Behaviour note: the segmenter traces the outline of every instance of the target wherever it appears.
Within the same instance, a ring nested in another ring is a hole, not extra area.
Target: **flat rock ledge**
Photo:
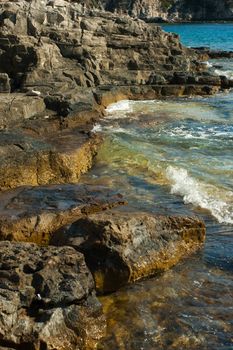
[[[0,345],[1,349],[39,350],[44,349],[50,350],[54,349],[61,350],[95,349],[97,342],[105,333],[105,318],[102,312],[102,308],[95,295],[93,278],[86,266],[83,255],[70,247],[40,247],[34,244],[9,242],[0,242]]]
[[[197,218],[184,217],[155,216],[145,213],[131,213],[113,212],[90,215],[77,221],[67,228],[63,228],[53,235],[52,244],[63,245],[65,244],[73,247],[84,254],[88,266],[94,277],[97,291],[101,294],[114,291],[127,284],[143,278],[163,272],[176,264],[184,257],[200,248],[205,238],[205,226],[203,222]]]
[[[0,194],[0,240],[20,241],[25,242],[31,242],[44,245],[48,243],[53,233],[63,226],[69,224],[86,215],[91,214],[118,206],[127,203],[120,194],[101,186],[96,186],[77,184],[76,185],[68,184],[66,185],[57,185],[34,187],[23,187]]]

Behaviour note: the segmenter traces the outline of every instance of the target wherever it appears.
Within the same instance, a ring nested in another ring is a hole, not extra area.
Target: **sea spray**
[[[233,224],[233,203],[227,203],[219,198],[218,199],[219,190],[213,186],[205,184],[197,180],[189,175],[187,170],[185,169],[169,166],[166,170],[166,175],[168,179],[171,183],[171,193],[181,195],[183,199],[186,204],[191,203],[196,206],[209,210],[214,217],[221,223]],[[233,199],[233,192],[232,197]]]

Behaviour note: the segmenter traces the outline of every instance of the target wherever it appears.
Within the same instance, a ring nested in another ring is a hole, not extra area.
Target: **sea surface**
[[[91,171],[82,178],[84,182],[107,185],[125,195],[129,202],[129,210],[143,210],[153,213],[183,215],[195,215],[204,219],[207,227],[207,238],[203,249],[160,276],[128,286],[113,294],[101,298],[108,321],[108,330],[106,338],[101,342],[99,349],[110,350],[165,350],[169,349],[224,350],[233,350],[233,92],[225,92],[212,97],[176,98],[163,101],[122,101],[108,107],[106,118],[99,124],[95,126],[93,131],[102,133],[105,140],[97,157],[95,165]],[[233,50],[233,24],[190,24],[188,25],[167,25],[162,28],[180,34],[182,42],[189,46],[208,46],[216,49]],[[229,77],[233,77],[233,61],[228,59],[208,62],[209,68],[219,74],[225,74]]]

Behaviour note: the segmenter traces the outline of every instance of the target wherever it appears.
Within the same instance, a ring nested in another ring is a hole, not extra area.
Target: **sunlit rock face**
[[[52,244],[63,245],[69,245],[85,254],[86,261],[95,279],[96,290],[100,293],[104,293],[114,291],[124,285],[149,276],[160,273],[177,264],[180,259],[198,249],[204,241],[205,237],[205,226],[203,222],[197,218],[183,217],[155,216],[145,213],[114,212],[92,215],[86,218],[82,218],[66,229],[62,229],[55,234],[52,240]]]
[[[182,47],[177,36],[163,32],[160,27],[149,25],[137,19],[133,20],[129,17],[116,15],[98,10],[91,11],[90,7],[79,2],[57,1],[44,3],[33,0],[29,2],[24,1],[3,3],[0,8],[0,14],[2,18],[2,38],[0,43],[1,53],[0,69],[9,76],[12,90],[34,87],[48,93],[52,92],[51,84],[56,91],[64,94],[69,88],[70,92],[80,86],[87,88],[106,84],[117,85],[141,85],[157,83],[151,77],[157,72],[171,74],[175,71],[182,71],[191,72],[194,67],[192,63],[196,57],[193,53]],[[135,6],[131,12],[140,18],[140,12]],[[154,9],[148,10],[148,16],[154,15]]]

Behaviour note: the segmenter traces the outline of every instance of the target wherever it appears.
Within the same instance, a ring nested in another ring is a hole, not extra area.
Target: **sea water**
[[[180,215],[195,215],[204,219],[207,227],[207,238],[203,249],[174,268],[160,276],[134,284],[102,299],[108,322],[108,336],[100,343],[100,349],[150,350],[155,349],[187,349],[228,350],[233,349],[233,92],[225,92],[212,97],[177,98],[161,101],[122,101],[108,107],[106,118],[94,128],[93,132],[101,132],[104,136],[104,142],[97,157],[95,166],[89,174],[85,176],[83,181],[104,184],[124,194],[129,202],[128,210],[142,210],[153,213]],[[191,46],[208,46],[219,49],[232,50],[233,28],[232,24],[206,25],[171,25],[163,28],[180,33],[182,42]],[[224,71],[230,77],[233,71],[233,60],[209,61],[210,68],[220,74]]]

